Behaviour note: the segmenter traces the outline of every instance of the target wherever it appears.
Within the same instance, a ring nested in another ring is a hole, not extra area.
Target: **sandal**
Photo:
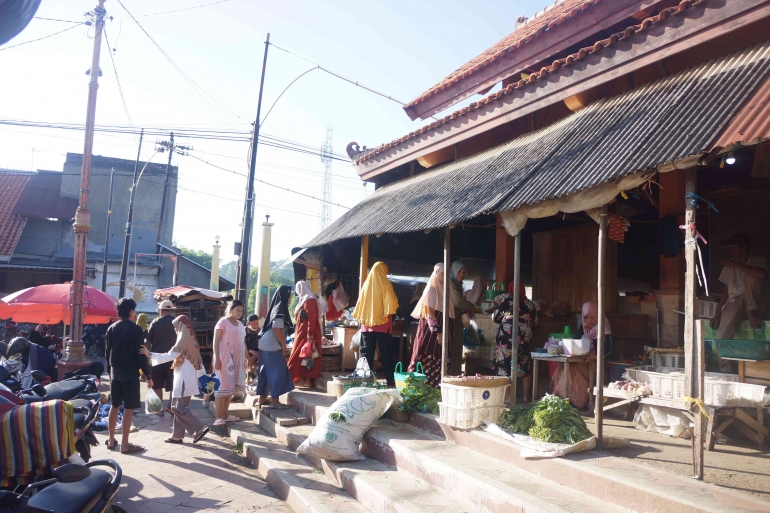
[[[182,444],[184,440],[180,439],[175,439],[171,437],[168,438],[164,440],[165,443],[176,444]]]
[[[163,411],[161,411],[157,413],[155,414],[160,417],[164,417],[165,413],[165,411],[161,410]]]
[[[233,415],[229,415],[227,419],[223,420],[226,422],[237,422],[241,420],[239,417]]]
[[[108,442],[106,444],[107,449],[113,451],[118,447],[117,440],[113,439],[113,443],[111,444],[109,444],[109,439]]]
[[[193,440],[193,444],[197,444],[209,431],[209,427],[205,427],[200,433],[196,434]]]
[[[129,443],[125,449],[121,448],[121,454],[126,454],[137,453],[146,451],[145,447]]]
[[[223,419],[217,418],[213,424],[213,426],[224,426],[226,425],[226,421]]]

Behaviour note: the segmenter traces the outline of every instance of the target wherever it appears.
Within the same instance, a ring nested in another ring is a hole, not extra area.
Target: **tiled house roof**
[[[13,214],[14,209],[17,203],[33,174],[28,172],[0,170],[0,256],[7,256],[11,255],[18,241],[26,221],[25,217],[17,216]]]

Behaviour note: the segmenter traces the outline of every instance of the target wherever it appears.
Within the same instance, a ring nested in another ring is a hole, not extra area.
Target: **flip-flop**
[[[224,426],[226,425],[226,421],[223,419],[219,419],[219,418],[214,421],[213,426]]]
[[[183,444],[183,440],[181,439],[175,439],[170,437],[164,440],[165,443],[176,444]]]
[[[120,453],[122,454],[126,454],[137,453],[146,451],[145,447],[129,443],[124,451],[122,447]]]
[[[210,428],[206,427],[200,433],[196,434],[193,440],[193,444],[196,444],[208,433]]]
[[[110,446],[109,441],[108,441],[106,445],[107,449],[110,450],[114,451],[117,447],[117,440],[113,440],[113,442]]]
[[[227,419],[225,419],[225,422],[236,422],[242,420],[238,417],[233,415],[229,415]]]

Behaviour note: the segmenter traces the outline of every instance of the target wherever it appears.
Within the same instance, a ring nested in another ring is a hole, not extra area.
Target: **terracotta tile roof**
[[[416,105],[436,93],[465,78],[510,52],[531,41],[553,27],[564,22],[601,1],[602,0],[563,0],[546,11],[530,20],[524,25],[446,77],[441,81],[404,106],[406,108]]]
[[[11,255],[18,241],[27,218],[13,215],[13,211],[18,201],[25,189],[30,179],[33,175],[32,173],[13,171],[0,171],[0,255]]]
[[[542,77],[563,67],[569,66],[588,55],[593,54],[626,38],[645,30],[654,24],[662,22],[696,5],[701,4],[707,0],[682,0],[678,6],[664,9],[657,15],[644,19],[641,23],[627,27],[624,31],[613,34],[608,38],[597,42],[594,45],[582,48],[577,52],[564,58],[555,60],[550,66],[544,66],[541,70],[531,73],[527,80],[521,80],[466,106],[448,115],[388,143],[383,144],[369,151],[364,155],[353,161],[358,164],[386,150],[394,147],[416,136],[435,129],[445,123],[465,115],[479,107],[502,97],[528,85]]]

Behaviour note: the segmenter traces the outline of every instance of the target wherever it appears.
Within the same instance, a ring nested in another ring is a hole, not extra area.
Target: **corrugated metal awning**
[[[347,238],[383,233],[411,232],[442,227],[470,219],[481,214],[509,210],[574,193],[643,170],[703,153],[723,131],[725,126],[764,80],[770,69],[770,46],[769,42],[713,60],[615,97],[603,99],[553,124],[471,157],[453,162],[381,188],[351,209],[305,246],[312,247]]]

